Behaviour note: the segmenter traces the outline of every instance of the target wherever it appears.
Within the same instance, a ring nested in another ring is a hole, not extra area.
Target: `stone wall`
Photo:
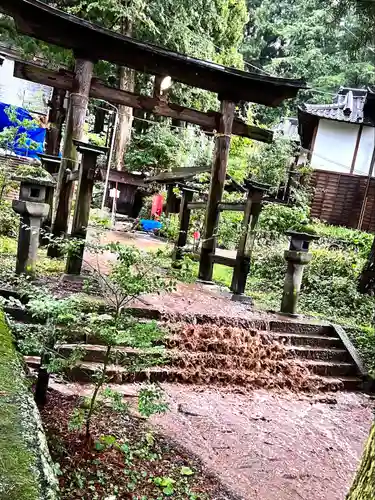
[[[58,498],[57,483],[47,445],[39,413],[26,380],[23,368],[22,360],[15,350],[11,333],[4,314],[0,309],[0,500],[54,500]]]

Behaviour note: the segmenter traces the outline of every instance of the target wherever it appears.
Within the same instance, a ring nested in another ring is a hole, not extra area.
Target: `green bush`
[[[276,238],[290,228],[315,234],[319,236],[320,240],[319,244],[337,249],[357,250],[362,256],[367,256],[371,248],[374,236],[372,234],[359,230],[338,226],[330,225],[316,219],[309,220],[308,208],[304,207],[288,206],[274,203],[266,205],[263,209],[259,219],[258,230],[260,235]]]
[[[268,292],[273,291],[279,292],[281,298],[281,293],[285,276],[286,264],[284,257],[284,249],[286,248],[281,245],[275,245],[270,248],[268,245],[260,245],[256,245],[253,253],[253,257],[251,265],[251,277],[259,279],[256,288],[260,291]]]
[[[179,229],[179,214],[171,214],[167,216],[163,213],[160,218],[160,222],[162,223],[162,227],[159,231],[158,234],[163,237],[167,238],[169,241],[174,242],[177,240]]]
[[[348,332],[350,336],[352,341],[359,352],[363,361],[368,369],[373,378],[375,375],[375,331],[374,327],[363,327],[360,329],[354,329]]]
[[[108,211],[106,210],[96,209],[92,209],[90,212],[90,216],[89,221],[91,226],[97,227],[105,229],[110,229],[111,227],[111,217]]]
[[[293,207],[280,204],[273,203],[265,206],[262,211],[259,219],[258,230],[260,232],[276,235],[285,233],[289,228],[308,222],[308,210],[307,208],[292,206]]]
[[[341,250],[318,249],[313,251],[313,261],[306,267],[303,278],[303,285],[300,302],[301,309],[307,312],[315,312],[333,320],[339,321],[343,319],[346,323],[365,325],[371,324],[374,307],[374,298],[360,294],[357,289],[358,280],[364,261],[359,255],[353,252],[345,252]]]
[[[318,220],[313,220],[314,227],[317,233],[321,238],[321,242],[325,243],[329,245],[344,249],[358,250],[362,255],[367,256],[371,248],[374,235],[363,231],[339,226],[328,225]]]
[[[220,217],[218,231],[218,236],[217,240],[219,247],[231,250],[235,250],[237,248],[239,240],[241,234],[241,230],[243,217],[243,213],[237,212],[228,211],[222,213]]]
[[[302,313],[319,315],[330,320],[348,324],[369,326],[372,322],[375,301],[373,297],[360,294],[357,290],[357,283],[364,261],[358,253],[339,250],[331,250],[326,247],[312,250],[313,258],[310,264],[305,267],[299,303],[299,309]],[[281,299],[286,268],[286,263],[283,256],[283,245],[275,245],[271,247],[262,245],[255,248],[248,288],[249,294],[261,292],[263,302],[278,304]]]
[[[13,210],[10,203],[7,201],[0,201],[0,235],[12,237],[16,237],[18,232],[19,223],[19,219],[17,214]]]
[[[0,239],[0,255],[5,256],[5,255],[9,256],[16,255],[17,251],[17,241],[13,238],[12,238],[5,236],[1,236]]]

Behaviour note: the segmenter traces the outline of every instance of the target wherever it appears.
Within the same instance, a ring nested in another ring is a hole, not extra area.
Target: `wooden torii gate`
[[[206,280],[212,277],[212,255],[215,245],[215,234],[219,216],[219,208],[224,188],[231,134],[268,142],[272,140],[272,132],[249,125],[235,118],[236,102],[248,101],[274,107],[280,104],[284,99],[295,97],[300,89],[307,88],[304,80],[293,80],[246,72],[193,58],[113,32],[53,8],[38,0],[1,0],[0,11],[13,17],[19,32],[52,44],[73,50],[76,60],[75,71],[71,73],[64,71],[54,72],[24,64],[16,64],[16,75],[70,92],[70,100],[63,151],[63,156],[58,177],[58,207],[53,229],[55,236],[67,232],[71,194],[71,183],[64,183],[67,168],[77,169],[76,150],[72,140],[82,140],[83,125],[89,97],[104,99],[112,103],[149,111],[157,115],[175,118],[199,125],[206,130],[216,130],[214,159],[212,167],[210,189],[206,212],[204,242],[200,263],[200,273]],[[220,112],[205,113],[173,104],[157,97],[143,96],[112,88],[93,78],[94,62],[104,60],[139,71],[158,76],[169,76],[175,81],[216,93],[220,101]]]

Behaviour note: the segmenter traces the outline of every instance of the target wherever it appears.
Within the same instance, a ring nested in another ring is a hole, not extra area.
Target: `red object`
[[[199,231],[195,231],[193,234],[193,237],[195,241],[199,240],[200,238],[200,233]]]
[[[164,200],[162,195],[155,195],[152,201],[151,216],[160,216],[162,213],[163,208],[163,204]]]

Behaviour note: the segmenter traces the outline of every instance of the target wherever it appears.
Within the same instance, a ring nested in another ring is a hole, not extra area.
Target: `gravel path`
[[[164,433],[201,458],[205,466],[210,469],[231,489],[246,500],[344,500],[357,467],[372,419],[370,400],[360,394],[338,393],[330,395],[308,396],[292,394],[279,394],[262,391],[254,391],[247,394],[231,393],[223,390],[197,389],[184,386],[166,385],[171,402],[171,411],[162,416],[152,417],[152,422]]]

